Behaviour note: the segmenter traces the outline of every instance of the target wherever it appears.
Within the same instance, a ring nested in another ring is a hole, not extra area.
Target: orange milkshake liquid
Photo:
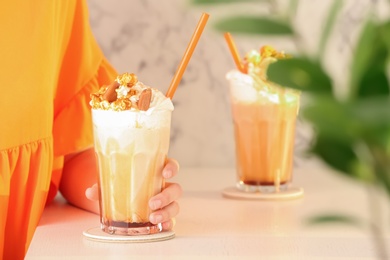
[[[274,191],[276,187],[283,189],[287,188],[287,184],[291,182],[292,176],[292,168],[296,117],[298,110],[298,102],[292,104],[254,103],[245,103],[235,102],[232,105],[236,150],[238,185],[240,190],[251,191]]]

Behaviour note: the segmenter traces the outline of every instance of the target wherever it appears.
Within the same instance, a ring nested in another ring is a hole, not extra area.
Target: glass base
[[[98,242],[108,242],[131,243],[142,243],[155,242],[167,240],[172,239],[176,236],[174,231],[163,231],[159,233],[145,235],[129,236],[111,235],[107,233],[102,231],[100,227],[93,227],[83,231],[83,235],[88,239]]]
[[[144,235],[160,233],[162,230],[162,224],[160,223],[156,225],[154,225],[150,223],[145,223],[145,225],[132,227],[124,227],[110,226],[103,224],[101,224],[101,230],[111,235],[134,236],[139,235]]]
[[[282,184],[277,188],[277,186],[275,185],[248,185],[241,181],[238,181],[236,185],[237,189],[241,190],[239,191],[250,192],[270,193],[273,193],[281,191],[285,191],[288,189],[289,185],[288,183]]]

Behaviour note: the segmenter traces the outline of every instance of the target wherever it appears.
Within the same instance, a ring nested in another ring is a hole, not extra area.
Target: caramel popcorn
[[[251,64],[254,66],[259,66],[262,62],[268,58],[281,59],[290,58],[291,56],[284,53],[283,51],[279,52],[277,51],[272,47],[268,45],[267,45],[260,47],[260,51],[253,50],[247,53],[244,58],[244,63],[247,64]]]
[[[286,59],[292,57],[283,52],[279,52],[269,45],[265,45],[260,48],[259,51],[253,50],[247,53],[244,58],[243,63],[244,69],[244,73],[252,76],[256,80],[259,78],[266,82],[267,78],[266,72],[269,65],[279,59]]]
[[[283,51],[281,52],[276,51],[274,48],[268,45],[267,45],[260,47],[260,54],[261,58],[273,57],[277,59],[281,59],[289,57]]]
[[[131,87],[137,83],[138,81],[137,76],[133,73],[123,73],[123,74],[118,76],[115,81],[119,83],[122,86],[126,86]]]
[[[136,75],[132,73],[125,73],[118,76],[113,83],[109,84],[111,85],[101,87],[97,92],[90,95],[91,99],[90,104],[93,109],[110,110],[117,111],[121,111],[133,109],[139,109],[137,104],[141,93],[145,88],[142,83],[138,85],[138,80]]]

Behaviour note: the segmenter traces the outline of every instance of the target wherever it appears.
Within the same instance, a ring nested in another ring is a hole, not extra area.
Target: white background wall
[[[182,166],[228,167],[235,165],[233,133],[225,74],[235,66],[226,45],[222,34],[214,31],[213,26],[217,19],[229,13],[257,13],[264,16],[272,12],[284,12],[287,0],[273,1],[274,4],[245,4],[214,7],[193,7],[185,0],[89,0],[91,25],[104,53],[119,72],[135,72],[144,83],[157,88],[165,93],[202,12],[207,11],[210,15],[209,21],[173,100],[175,107],[173,116],[170,155],[179,160]],[[347,81],[348,65],[353,46],[353,41],[358,35],[359,27],[367,11],[373,6],[382,18],[389,14],[385,6],[386,0],[377,1],[363,0],[347,0],[326,52],[325,65],[330,74],[334,75],[338,89],[341,93]],[[315,53],[326,12],[333,0],[301,0],[294,21],[294,25],[302,36],[299,46],[309,53]],[[297,50],[295,43],[288,39],[261,37],[245,37],[234,35],[235,40],[242,55],[251,49],[256,49],[265,44],[271,44],[278,49],[293,53]],[[300,153],[309,139],[310,132],[302,122],[298,122],[296,148],[296,165],[299,165]]]

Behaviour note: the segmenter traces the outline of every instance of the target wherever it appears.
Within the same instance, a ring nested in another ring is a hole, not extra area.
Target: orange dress
[[[64,155],[82,150],[92,146],[93,141],[89,101],[89,95],[101,85],[111,83],[116,74],[113,68],[107,63],[90,30],[86,2],[81,0],[15,0],[2,2],[0,10],[0,30],[1,34],[0,49],[1,66],[0,81],[0,259],[23,259],[39,221],[43,209],[49,194],[49,200],[55,196],[60,179]]]

